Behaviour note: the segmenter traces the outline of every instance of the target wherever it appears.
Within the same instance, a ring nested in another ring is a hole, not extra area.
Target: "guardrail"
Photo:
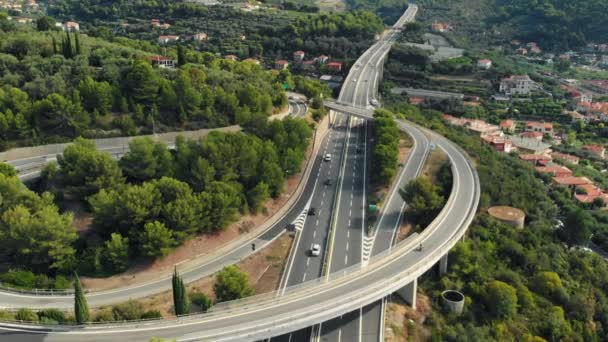
[[[372,302],[390,292],[395,291],[430,268],[457,243],[464,234],[474,217],[479,199],[479,180],[471,161],[462,154],[464,151],[445,139],[438,141],[440,147],[446,142],[453,145],[446,148],[454,148],[466,164],[466,169],[460,170],[469,173],[473,178],[473,197],[466,199],[470,202],[467,213],[451,232],[450,236],[437,248],[406,270],[380,277],[372,282],[367,281],[365,291],[358,289],[343,294],[330,303],[323,302],[304,307],[305,312],[296,317],[279,317],[268,326],[264,325],[257,330],[243,326],[235,327],[229,331],[220,331],[216,334],[228,334],[240,338],[266,336],[302,325],[304,326],[314,320],[323,321],[330,315],[340,311],[346,312],[348,308]],[[250,305],[255,306],[256,311],[279,305],[283,299],[289,301],[308,299],[311,294],[337,287],[358,277],[378,275],[383,268],[390,267],[395,268],[399,259],[412,251],[418,245],[417,241],[406,240],[399,243],[390,251],[386,251],[373,257],[368,267],[364,269],[358,264],[332,274],[327,278],[321,278],[288,288],[288,296],[276,297],[272,292],[243,299],[219,304],[207,313],[188,315],[166,320],[144,320],[125,322],[110,322],[85,325],[45,326],[18,321],[7,321],[6,324],[17,324],[16,328],[55,332],[70,331],[77,327],[81,329],[90,328],[101,331],[108,331],[115,327],[123,328],[130,327],[134,329],[152,326],[174,327],[196,320],[198,324],[214,321],[219,317],[227,317],[234,313],[240,313]],[[423,234],[422,239],[443,225],[451,206],[455,201],[460,177],[454,177],[453,190],[444,208]],[[457,163],[449,152],[452,163],[452,168],[456,168]],[[208,335],[212,337],[221,335]]]
[[[318,151],[322,141],[329,130],[327,129],[321,133],[317,134],[321,125],[326,125],[327,117],[320,121],[314,131],[314,135],[311,139],[311,147],[310,156],[306,162],[302,176],[295,190],[282,209],[278,211],[255,229],[247,233],[242,235],[237,239],[225,243],[216,248],[217,252],[227,250],[249,244],[257,238],[265,233],[290,212],[292,208],[296,205],[303,192],[315,161],[315,157]],[[4,287],[0,282],[0,292],[5,292],[26,295],[49,296],[69,296],[75,292],[71,289],[65,290],[43,289],[21,289],[9,287]],[[195,270],[196,268],[214,261],[220,258],[207,253],[201,253],[181,262],[191,262],[197,259],[204,259],[199,265],[180,270],[183,274]],[[84,290],[85,294],[96,293],[102,293],[106,291],[111,291],[114,289],[101,289],[89,288]],[[176,143],[167,143],[168,148],[174,148]],[[233,126],[229,126],[228,129],[233,131]],[[163,278],[171,278],[169,274]],[[143,283],[136,286],[144,285],[147,283]]]

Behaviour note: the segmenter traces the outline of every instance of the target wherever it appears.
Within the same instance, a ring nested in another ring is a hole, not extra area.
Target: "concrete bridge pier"
[[[448,263],[448,253],[446,253],[439,261],[439,276],[442,276],[446,274],[447,273]]]
[[[406,303],[410,304],[413,309],[416,309],[416,305],[417,283],[417,278],[410,283],[398,290],[397,293]]]

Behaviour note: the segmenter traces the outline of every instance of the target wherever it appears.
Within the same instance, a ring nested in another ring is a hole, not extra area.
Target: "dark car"
[[[324,183],[326,185],[331,186],[333,183],[331,179],[326,179]]]
[[[311,207],[308,211],[308,215],[316,215],[316,209],[313,207]]]

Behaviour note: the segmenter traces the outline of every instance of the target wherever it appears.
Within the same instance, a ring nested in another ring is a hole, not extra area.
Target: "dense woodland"
[[[259,121],[288,103],[283,88],[285,84],[294,87],[290,72],[270,73],[251,63],[239,63],[216,58],[211,54],[182,49],[173,50],[177,63],[182,66],[179,70],[159,69],[152,65],[149,56],[160,52],[160,48],[122,38],[111,43],[106,40],[77,34],[67,34],[53,30],[37,32],[33,28],[8,21],[6,15],[0,14],[0,32],[3,36],[0,46],[0,140],[5,147],[17,142],[25,144],[56,141],[81,136],[94,137],[112,135],[129,135],[163,129],[217,127]]]
[[[605,226],[604,213],[578,207],[573,201],[570,192],[563,189],[549,187],[547,182],[542,183],[530,165],[519,160],[517,156],[500,154],[480,142],[478,138],[461,129],[444,125],[440,112],[419,109],[406,103],[394,103],[391,109],[409,119],[433,129],[458,143],[476,160],[482,188],[480,212],[471,227],[468,238],[454,248],[450,255],[450,268],[448,274],[440,279],[430,275],[423,278],[421,285],[424,293],[434,300],[444,289],[458,289],[467,296],[465,311],[461,317],[443,313],[438,305],[425,323],[432,329],[433,339],[448,341],[503,341],[507,340],[546,341],[601,341],[606,337],[608,326],[608,269],[605,261],[598,256],[572,247],[586,244],[592,232]],[[525,229],[520,231],[496,221],[486,214],[487,208],[493,205],[510,205],[523,209],[527,216]],[[560,228],[558,220],[565,225]]]
[[[185,1],[155,1],[146,2],[95,0],[80,1],[72,0],[55,1],[49,11],[51,15],[64,19],[74,18],[87,23],[86,28],[91,35],[112,37],[111,31],[119,35],[141,40],[156,41],[161,32],[150,26],[150,19],[157,18],[172,25],[171,29],[163,30],[163,34],[174,34],[182,36],[182,40],[197,32],[204,32],[210,37],[207,42],[192,42],[192,47],[204,51],[235,54],[241,58],[253,57],[258,58],[290,58],[295,50],[304,50],[310,58],[324,54],[336,59],[353,60],[368,46],[376,34],[384,29],[381,20],[371,12],[365,11],[313,14],[305,7],[296,8],[306,13],[299,13],[269,9],[245,12],[231,5],[206,7]],[[121,28],[120,23],[127,19],[130,25],[126,28]]]
[[[25,188],[10,168],[4,167],[0,179],[0,193],[3,199],[0,217],[0,233],[2,244],[2,262],[12,270],[2,277],[2,281],[18,286],[31,287],[39,285],[42,281],[33,276],[17,279],[31,271],[52,276],[77,269],[81,274],[100,275],[124,271],[132,260],[164,256],[177,246],[194,235],[218,231],[237,219],[239,214],[258,213],[267,199],[279,196],[283,190],[285,177],[299,172],[311,134],[311,128],[303,120],[287,118],[281,121],[275,120],[256,127],[256,133],[227,133],[215,132],[197,141],[178,138],[175,151],[170,151],[163,143],[156,143],[149,138],[137,138],[130,143],[130,151],[119,161],[114,160],[108,153],[97,151],[93,142],[79,138],[67,148],[56,164],[49,164],[43,171],[39,186],[44,192],[39,195]],[[87,201],[93,216],[93,228],[79,238],[74,227],[72,213],[61,213],[54,201],[54,197],[61,203],[68,201]],[[48,287],[65,286],[64,278],[45,282]]]

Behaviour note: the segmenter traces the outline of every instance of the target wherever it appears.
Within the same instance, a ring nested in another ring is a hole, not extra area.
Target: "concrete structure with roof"
[[[528,75],[513,75],[513,76],[503,79],[500,84],[499,91],[504,94],[509,95],[528,95],[538,88],[536,84]]]
[[[510,136],[511,140],[513,144],[517,149],[523,153],[534,154],[551,154],[551,145],[538,140],[524,138],[516,136]]]
[[[488,213],[493,217],[507,224],[519,229],[523,229],[525,220],[525,213],[520,209],[508,206],[495,206],[488,209]]]

